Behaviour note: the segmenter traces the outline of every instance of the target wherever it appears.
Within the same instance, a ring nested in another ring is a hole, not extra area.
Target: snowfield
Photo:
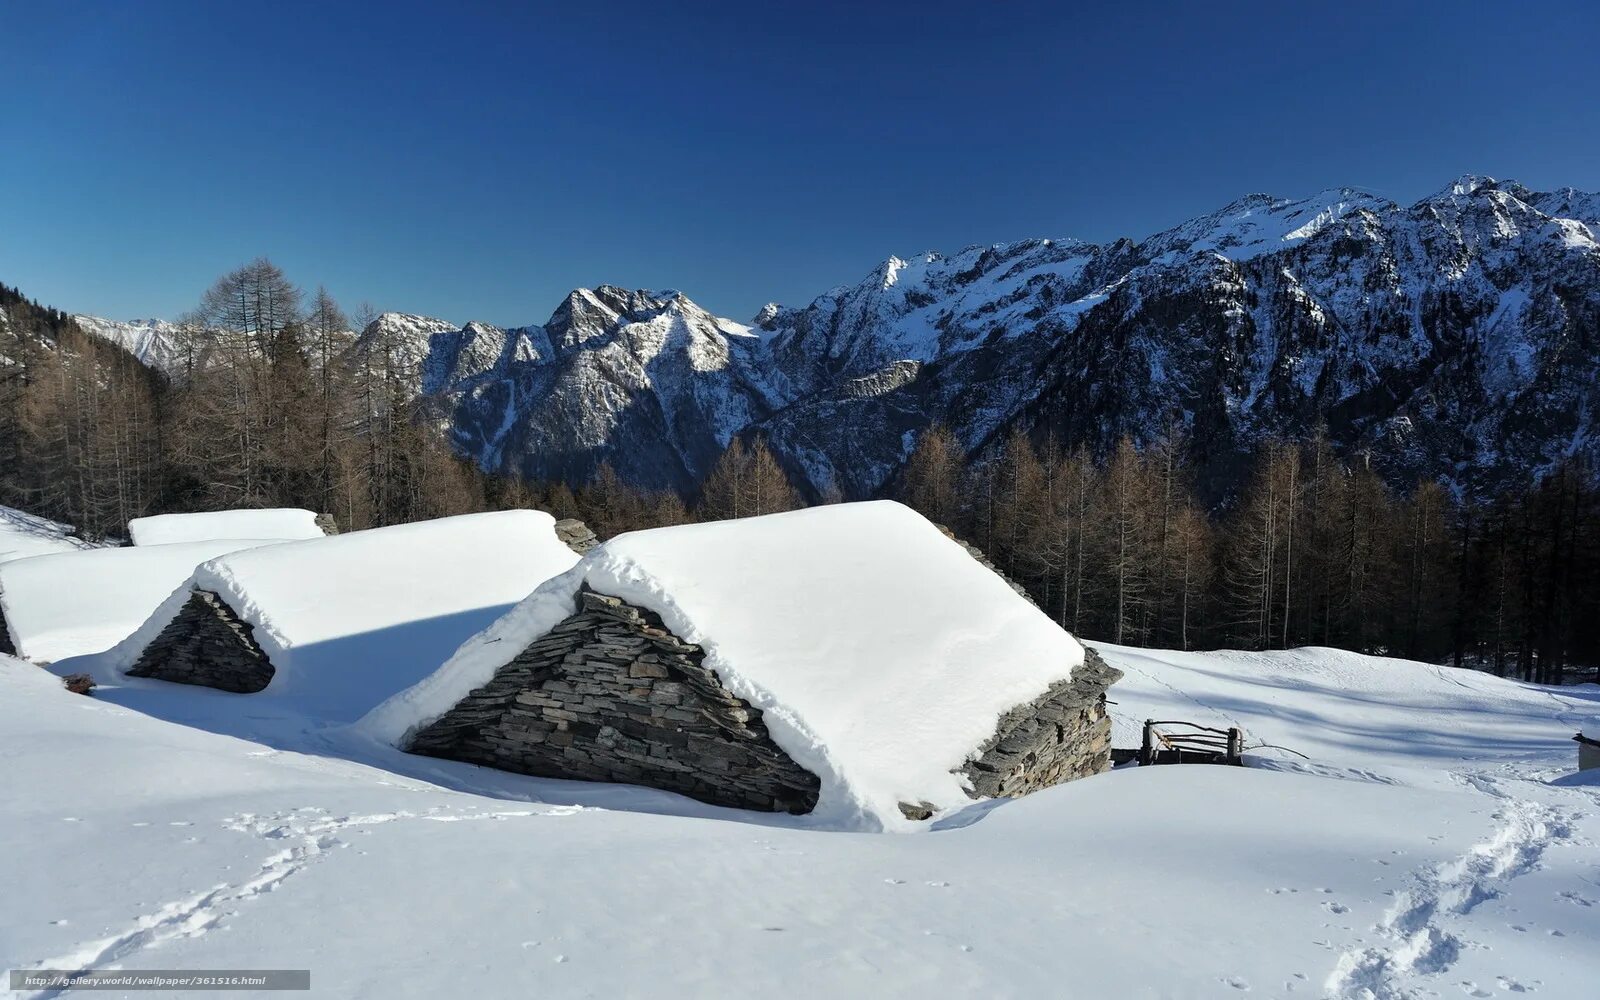
[[[575,612],[577,592],[582,585],[656,612],[674,634],[705,649],[705,662],[732,692],[760,709],[773,739],[791,758],[821,779],[820,799],[809,821],[841,827],[875,829],[916,826],[899,812],[899,802],[925,803],[942,810],[970,804],[957,770],[994,731],[1003,713],[1042,695],[1084,662],[1078,642],[919,514],[893,501],[825,505],[788,513],[627,533],[600,546],[569,573],[552,579],[491,628],[469,640],[440,670],[375,710],[359,727],[374,738],[396,745],[445,713],[538,638]]]
[[[0,889],[0,961],[17,968],[309,968],[318,996],[935,996],[1400,998],[1434,996],[1593,998],[1600,965],[1600,784],[1572,779],[1574,730],[1600,726],[1600,688],[1548,689],[1409,662],[1330,651],[1187,654],[1098,646],[1128,677],[1111,691],[1123,738],[1146,716],[1243,723],[1250,736],[1309,754],[1256,750],[1254,767],[1125,768],[1009,802],[976,804],[919,834],[818,831],[797,818],[720,809],[652,790],[531,778],[411,755],[291,716],[285,702],[149,681],[102,688],[91,699],[69,694],[49,672],[0,658]]]
[[[271,539],[227,539],[198,542],[63,552],[0,563],[0,600],[18,655],[45,662],[103,652],[134,634],[179,585],[203,562],[234,551],[273,543]]]

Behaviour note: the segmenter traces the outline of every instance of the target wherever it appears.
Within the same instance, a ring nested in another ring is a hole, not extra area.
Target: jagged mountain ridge
[[[1568,189],[1548,193],[1469,175],[1408,207],[1357,189],[1334,189],[1303,200],[1254,195],[1140,241],[1036,240],[887,260],[859,283],[835,288],[802,307],[767,306],[750,327],[713,316],[681,294],[602,288],[574,291],[545,324],[507,330],[387,313],[361,335],[405,344],[415,386],[461,451],[491,470],[581,482],[604,460],[637,485],[690,491],[735,434],[763,433],[801,483],[814,494],[872,495],[892,479],[929,422],[944,421],[974,451],[1014,428],[1104,450],[1122,433],[1148,441],[1176,418],[1187,430],[1208,489],[1224,496],[1254,445],[1265,435],[1304,435],[1324,423],[1339,450],[1364,453],[1396,483],[1438,475],[1467,490],[1520,480],[1575,452],[1600,458],[1595,381],[1600,362],[1600,195]]]

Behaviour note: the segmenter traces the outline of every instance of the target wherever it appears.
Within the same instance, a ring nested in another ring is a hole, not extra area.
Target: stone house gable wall
[[[1000,719],[995,735],[980,747],[962,770],[972,784],[973,794],[984,797],[1015,797],[1070,780],[1100,773],[1110,768],[1111,721],[1106,706],[1107,688],[1122,676],[1122,672],[1108,665],[1095,650],[1085,648],[1085,662],[1069,677],[1032,702],[1017,706]]]
[[[407,750],[538,776],[638,784],[671,790],[713,804],[770,811],[809,812],[817,802],[819,781],[773,743],[759,710],[727,691],[711,669],[703,665],[704,651],[675,637],[652,612],[588,590],[580,592],[577,612],[523,650],[487,683],[412,738]]]
[[[254,639],[252,627],[238,617],[222,598],[209,591],[195,590],[176,616],[144,650],[132,668],[127,671],[129,675],[211,687],[238,693],[254,693],[266,688],[275,669]]]

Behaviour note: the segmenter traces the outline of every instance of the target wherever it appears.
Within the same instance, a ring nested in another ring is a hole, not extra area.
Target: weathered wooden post
[[[1140,757],[1140,766],[1149,766],[1155,764],[1155,757],[1153,735],[1153,720],[1146,720],[1144,724]]]
[[[1230,727],[1228,731],[1227,744],[1227,759],[1229,763],[1242,763],[1243,733],[1239,727]]]

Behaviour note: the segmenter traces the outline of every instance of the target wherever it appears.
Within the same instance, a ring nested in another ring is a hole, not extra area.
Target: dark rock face
[[[237,693],[254,693],[265,689],[274,674],[274,668],[253,637],[253,627],[240,619],[217,594],[196,589],[175,617],[145,649],[132,668],[127,671],[129,675],[211,687]]]
[[[651,612],[587,590],[580,595],[580,610],[518,655],[487,684],[412,738],[410,752],[465,761],[538,776],[638,784],[667,789],[713,804],[770,811],[806,813],[816,804],[819,782],[772,743],[759,710],[729,693],[703,661],[701,648],[677,640]]]
[[[7,623],[3,612],[0,612],[0,654],[15,656],[16,650],[12,639],[10,635]]]

